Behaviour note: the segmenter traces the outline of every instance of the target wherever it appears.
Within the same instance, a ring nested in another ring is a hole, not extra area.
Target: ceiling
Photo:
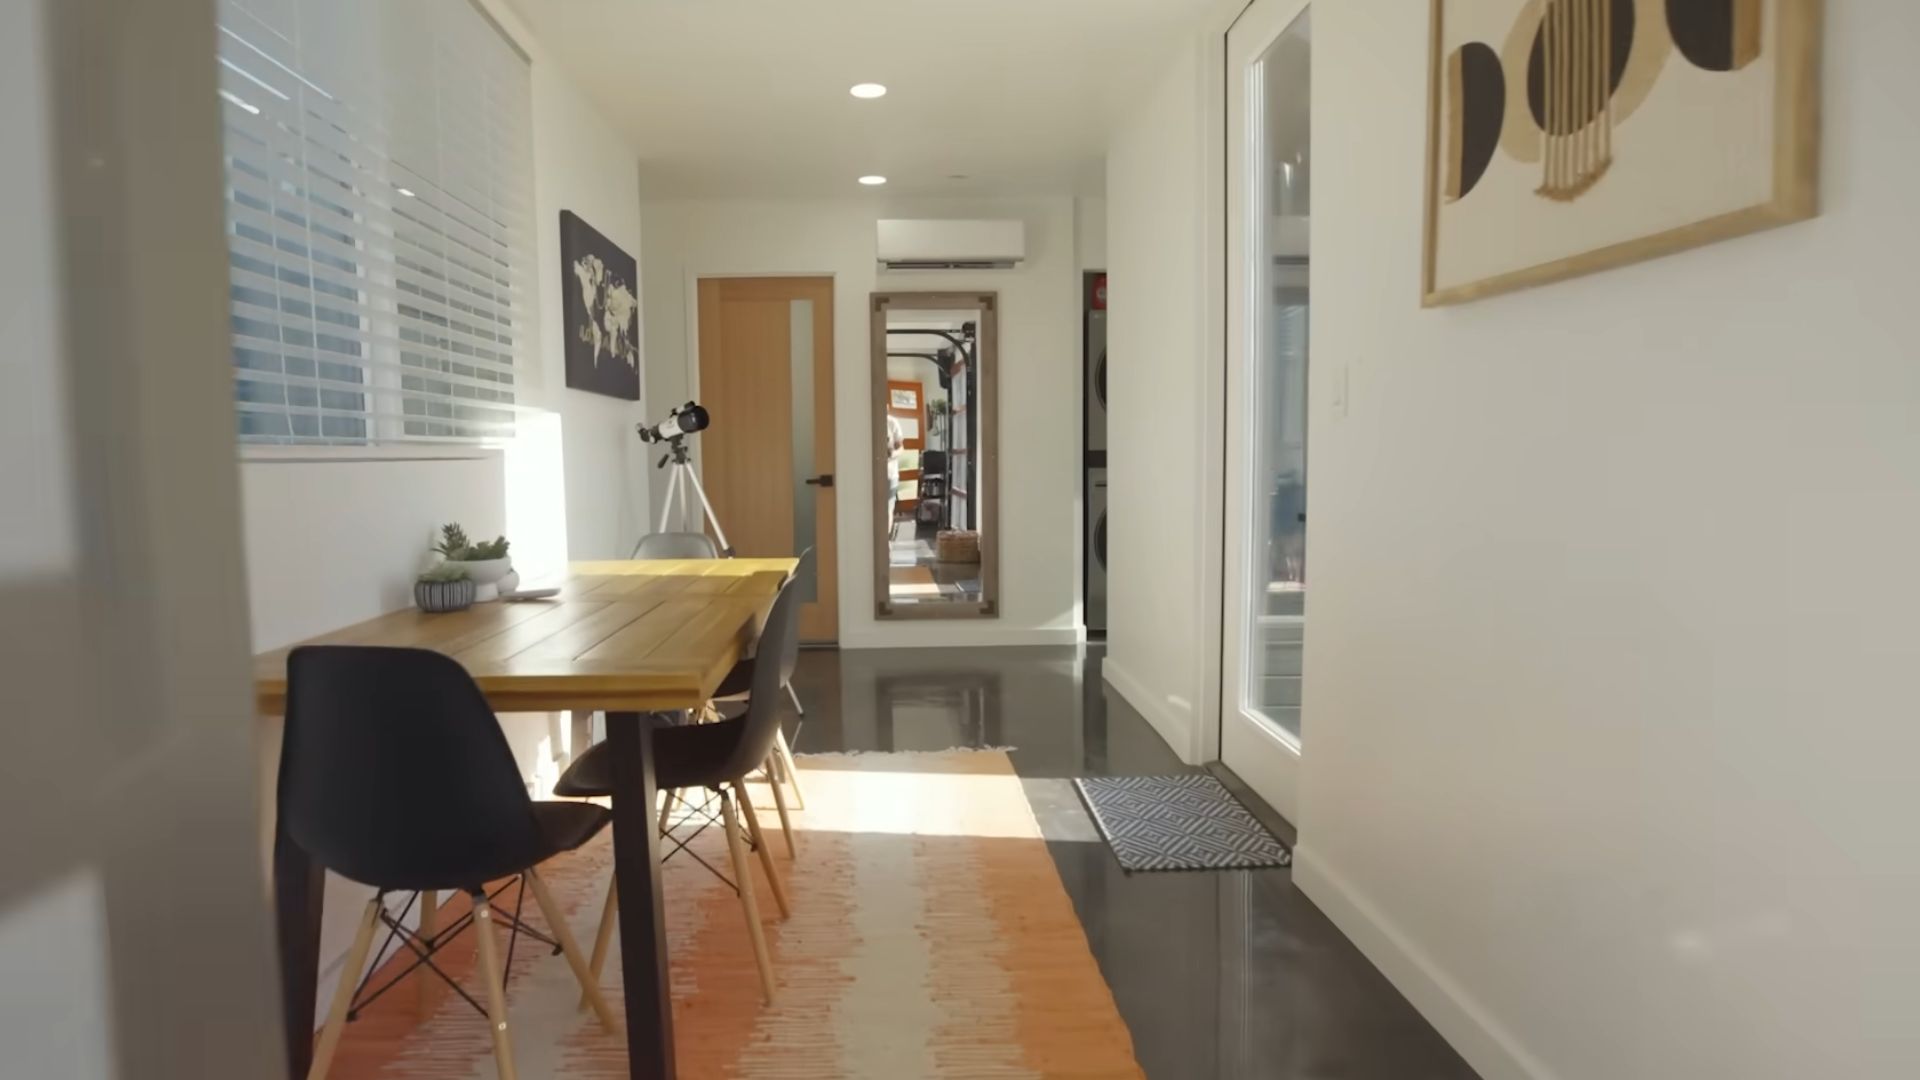
[[[653,196],[853,195],[865,173],[890,177],[883,193],[912,195],[1087,194],[1100,190],[1107,132],[1114,115],[1171,57],[1174,39],[1220,0],[510,0],[554,60],[640,148],[645,191]],[[890,87],[887,97],[863,102],[848,95],[850,85],[872,81]]]

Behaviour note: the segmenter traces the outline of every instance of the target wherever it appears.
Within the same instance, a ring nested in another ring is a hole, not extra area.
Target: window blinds
[[[288,443],[481,442],[508,436],[533,362],[534,323],[530,91],[528,63],[467,0],[218,0],[220,95],[224,111],[231,311],[239,434],[244,442]]]

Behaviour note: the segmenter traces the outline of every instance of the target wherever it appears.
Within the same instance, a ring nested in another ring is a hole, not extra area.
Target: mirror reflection
[[[875,297],[876,436],[881,458],[876,513],[884,534],[877,539],[876,596],[882,617],[992,615],[993,525],[990,508],[992,296],[894,295]]]

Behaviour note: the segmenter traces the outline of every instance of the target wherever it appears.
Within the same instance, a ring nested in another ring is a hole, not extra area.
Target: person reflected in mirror
[[[884,502],[887,533],[890,538],[894,528],[901,469],[900,458],[905,439],[904,431],[897,418],[887,415],[885,428],[887,463],[887,479]]]

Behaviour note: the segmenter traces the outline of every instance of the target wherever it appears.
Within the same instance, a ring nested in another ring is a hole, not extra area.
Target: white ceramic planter
[[[490,560],[470,561],[447,560],[448,564],[465,568],[469,578],[476,586],[476,601],[482,602],[496,600],[498,596],[498,583],[511,569],[511,557]]]

